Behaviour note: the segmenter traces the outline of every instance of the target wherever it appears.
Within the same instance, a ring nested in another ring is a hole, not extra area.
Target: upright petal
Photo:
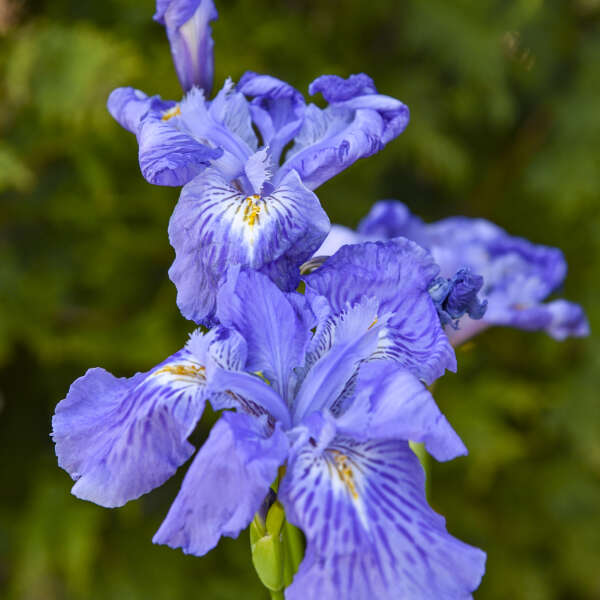
[[[447,531],[444,519],[428,507],[424,492],[424,474],[418,460],[405,441],[387,440],[358,442],[349,438],[338,436],[324,445],[318,438],[292,452],[279,494],[289,520],[303,530],[307,538],[306,555],[291,585],[286,591],[286,600],[303,600],[307,598],[358,600],[373,598],[394,600],[401,598],[420,600],[426,598],[467,600],[478,586],[484,571],[485,553],[452,537]]]
[[[214,69],[212,31],[210,23],[215,20],[218,16],[213,0],[157,0],[157,9],[154,19],[166,27],[172,55],[177,74],[183,89],[187,91],[195,86],[205,90],[208,95],[212,88]]]
[[[221,536],[235,537],[249,524],[268,492],[270,485],[276,477],[278,467],[285,460],[288,450],[288,443],[285,434],[277,427],[271,432],[267,431],[264,422],[248,415],[226,412],[214,426],[208,439],[199,451],[185,477],[179,493],[171,507],[165,520],[153,538],[154,542],[176,548],[180,547],[186,554],[203,555],[215,546]]]
[[[294,401],[294,423],[298,424],[312,412],[328,409],[336,402],[351,380],[361,362],[369,358],[376,350],[382,325],[376,325],[378,303],[372,299],[363,298],[360,302],[347,306],[343,311],[320,321],[307,352],[304,368],[300,371],[301,382]]]
[[[372,80],[365,75],[352,75],[347,80],[334,76],[323,76],[314,81],[309,88],[310,94],[321,93],[330,104],[324,111],[312,104],[307,106],[303,124],[280,172],[281,178],[291,169],[296,170],[307,187],[314,189],[352,164],[358,159],[370,156],[381,150],[387,143],[402,132],[408,123],[409,115],[407,107],[399,101],[376,93]]]
[[[306,105],[302,96],[297,90],[290,85],[274,77],[251,72],[247,72],[241,78],[237,87],[240,92],[252,98],[250,110],[254,121],[262,137],[263,144],[268,146],[274,162],[278,163],[284,148],[294,137],[301,127]]]
[[[292,304],[292,300],[264,275],[250,270],[229,269],[227,283],[219,290],[217,316],[222,325],[233,328],[241,334],[249,347],[247,370],[261,372],[279,394],[286,400],[290,398],[290,388],[293,383],[293,370],[302,365],[307,345],[311,336],[310,328],[306,325],[308,316],[299,313],[309,311],[308,306],[301,309],[299,304]]]
[[[117,378],[101,368],[92,369],[73,383],[67,397],[58,404],[53,419],[53,436],[59,463],[76,481],[72,491],[74,495],[107,507],[120,506],[160,485],[174,473],[178,467],[190,457],[195,448],[187,441],[204,409],[206,376],[205,367],[186,347],[147,373],[139,373],[131,378]]]
[[[381,337],[377,357],[392,358],[429,383],[443,374],[445,369],[456,370],[455,355],[442,328],[433,302],[428,292],[428,287],[437,274],[439,269],[428,252],[409,240],[400,238],[384,242],[371,242],[343,247],[315,271],[304,277],[308,298],[326,297],[332,314],[339,312],[349,303],[354,303],[364,296],[376,298],[379,303],[379,315],[392,314],[385,327],[385,334]]]
[[[276,189],[263,196],[255,195],[247,196],[226,181],[217,169],[209,169],[184,188],[169,225],[169,236],[176,253],[176,258],[169,275],[178,289],[178,304],[184,316],[200,322],[214,316],[217,286],[211,289],[211,285],[223,279],[227,268],[232,265],[245,265],[257,270],[290,254],[298,260],[296,270],[313,253],[325,236],[329,226],[329,222],[315,195],[303,186],[295,173],[290,173]],[[197,291],[206,294],[204,298],[198,298]]]
[[[360,222],[356,232],[372,240],[384,240],[399,237],[405,237],[423,245],[421,241],[424,224],[420,218],[412,215],[407,206],[401,202],[393,200],[383,200],[375,203],[369,212]]]

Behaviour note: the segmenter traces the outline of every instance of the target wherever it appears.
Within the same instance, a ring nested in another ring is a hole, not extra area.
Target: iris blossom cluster
[[[457,365],[453,347],[456,336],[493,322],[545,329],[557,337],[586,332],[582,311],[567,303],[538,303],[565,276],[561,254],[510,237],[487,222],[458,219],[427,226],[396,203],[379,203],[356,232],[337,227],[333,230],[313,190],[360,158],[371,156],[400,134],[408,123],[408,110],[401,101],[379,94],[368,75],[320,76],[308,87],[311,94],[321,93],[328,105],[324,110],[307,102],[292,86],[271,76],[247,72],[236,85],[229,79],[212,100],[213,59],[211,25],[218,15],[212,0],[157,0],[156,20],[166,28],[175,67],[185,94],[179,103],[126,87],[112,92],[107,107],[118,122],[138,138],[141,173],[152,184],[183,187],[168,229],[176,257],[170,272],[182,314],[199,325],[183,348],[147,372],[121,379],[97,367],[75,381],[53,417],[53,435],[59,463],[74,479],[73,495],[106,507],[118,507],[160,486],[193,456],[179,492],[153,540],[201,557],[226,536],[236,537],[243,529],[282,508],[287,522],[302,530],[307,543],[284,592],[287,599],[469,599],[484,574],[485,553],[449,535],[443,518],[426,503],[424,470],[408,442],[419,442],[436,459],[443,462],[465,454],[467,449],[438,408],[427,386]],[[198,451],[188,440],[208,404],[221,415]],[[264,575],[256,566],[262,580],[279,599],[284,584]],[[279,565],[276,542],[272,562]]]

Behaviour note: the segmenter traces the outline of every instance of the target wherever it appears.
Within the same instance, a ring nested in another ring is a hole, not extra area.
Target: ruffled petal
[[[109,507],[119,506],[159,486],[175,472],[193,453],[194,447],[186,441],[202,414],[205,402],[206,367],[186,348],[171,357],[148,373],[139,373],[131,378],[117,378],[100,368],[89,370],[85,375],[74,382],[66,398],[58,404],[53,419],[53,436],[60,465],[76,480],[72,493],[78,497]]]
[[[268,146],[274,162],[278,163],[283,149],[294,137],[301,127],[306,105],[301,94],[289,84],[269,75],[262,75],[248,71],[241,78],[237,87],[240,92],[252,98],[250,110],[254,121],[262,137],[263,143]]]
[[[110,113],[117,122],[124,128],[132,133],[137,135],[140,124],[144,117],[150,112],[160,114],[161,115],[174,107],[176,103],[172,101],[164,101],[158,96],[149,97],[145,93],[130,87],[121,87],[112,91],[107,102],[107,107]]]
[[[307,598],[362,600],[366,598],[419,600],[426,598],[467,600],[478,586],[484,571],[485,553],[452,537],[447,531],[444,519],[429,508],[425,498],[423,470],[407,442],[392,440],[359,442],[339,436],[323,445],[318,438],[292,452],[279,494],[289,520],[303,530],[307,538],[306,555],[292,583],[286,590],[286,600],[303,600]]]
[[[364,296],[376,298],[379,303],[379,317],[390,314],[375,357],[394,359],[429,384],[444,373],[445,369],[456,370],[456,361],[454,352],[442,328],[433,302],[427,288],[440,271],[428,252],[409,240],[399,238],[385,242],[371,242],[343,247],[315,271],[304,277],[309,298],[326,297],[331,315],[340,312],[348,303],[353,304]]]
[[[180,491],[171,507],[165,520],[153,538],[153,542],[184,550],[185,554],[203,555],[217,544],[221,536],[235,537],[248,525],[259,508],[276,476],[279,465],[283,463],[289,450],[286,435],[277,427],[271,432],[266,430],[264,422],[248,415],[226,412],[214,426],[208,439],[199,451],[185,477]]]
[[[291,388],[293,384],[293,370],[302,365],[306,348],[311,336],[309,325],[310,315],[301,314],[310,310],[307,306],[301,308],[299,303],[293,304],[290,295],[284,293],[264,275],[250,270],[229,269],[227,282],[219,291],[217,317],[223,325],[233,328],[241,334],[248,346],[249,358],[247,367],[249,371],[260,372],[286,401],[291,397]]]
[[[323,110],[311,104],[306,109],[304,121],[280,171],[280,177],[285,176],[290,169],[295,169],[308,189],[314,189],[352,164],[358,159],[370,156],[381,150],[387,143],[402,132],[408,123],[409,115],[408,108],[400,101],[376,93],[372,80],[363,74],[350,76],[347,80],[334,76],[321,76],[309,88],[310,94],[321,92],[331,105]]]
[[[346,402],[343,413],[336,417],[336,425],[339,431],[353,438],[365,441],[369,439],[401,439],[424,443],[427,450],[438,460],[443,461],[467,454],[466,448],[437,406],[431,394],[419,380],[409,372],[398,368],[398,364],[388,361],[375,361],[362,364],[353,387],[352,398]]]
[[[332,224],[330,231],[323,244],[319,247],[315,253],[315,256],[330,256],[336,253],[342,246],[361,243],[366,240],[362,236],[353,230],[347,227],[335,224]]]
[[[139,162],[142,173],[146,180],[152,184],[170,186],[181,186],[186,184],[210,165],[211,161],[219,158],[224,152],[218,148],[212,148],[199,142],[188,134],[179,130],[171,121],[179,119],[176,115],[165,120],[165,115],[161,116],[150,113],[141,122],[138,133],[139,153]]]
[[[303,186],[295,173],[290,173],[277,189],[264,196],[247,196],[226,181],[217,169],[209,169],[184,188],[169,225],[169,237],[177,256],[169,273],[178,290],[178,305],[184,316],[197,321],[209,319],[214,315],[216,295],[218,286],[214,284],[222,280],[228,267],[237,264],[259,269],[289,254],[296,258],[298,266],[311,255],[325,237],[329,222],[315,195]],[[199,291],[205,295],[201,299],[198,295]]]
[[[214,69],[212,30],[210,25],[218,16],[213,0],[157,0],[157,10],[154,16],[155,20],[164,25],[166,29],[177,74],[183,89],[187,91],[196,85],[210,94],[212,88]]]

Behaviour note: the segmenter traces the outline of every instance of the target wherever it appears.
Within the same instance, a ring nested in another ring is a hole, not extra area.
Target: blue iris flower
[[[406,128],[409,118],[408,108],[400,101],[378,93],[371,78],[362,73],[345,79],[331,75],[319,76],[308,88],[311,95],[320,93],[329,105],[325,109],[306,103],[301,93],[288,84],[271,76],[247,72],[236,87],[230,79],[211,101],[206,98],[212,83],[212,43],[210,23],[217,15],[212,0],[158,0],[155,18],[165,24],[177,70],[186,95],[181,102],[166,101],[131,88],[118,88],[111,93],[107,107],[116,120],[138,138],[140,171],[150,183],[171,186],[184,186],[168,230],[177,257],[169,273],[178,290],[178,306],[184,316],[208,327],[215,323],[216,291],[228,266],[238,264],[262,271],[288,292],[299,284],[299,266],[310,257],[329,232],[330,223],[313,190],[361,158],[374,155]]]
[[[286,593],[286,599],[439,598],[470,598],[484,571],[485,554],[448,534],[444,520],[427,505],[424,492],[424,473],[407,440],[421,441],[436,459],[444,461],[466,453],[463,443],[440,412],[421,379],[432,381],[455,362],[427,288],[439,273],[429,253],[405,239],[347,247],[305,278],[307,294],[284,293],[266,275],[237,266],[230,268],[219,292],[218,317],[221,324],[206,334],[196,331],[184,348],[147,373],[121,380],[100,369],[93,369],[74,383],[66,399],[58,405],[52,424],[59,464],[76,480],[72,493],[105,506],[118,506],[153,489],[173,474],[195,451],[187,439],[200,418],[206,402],[224,411],[192,462],[176,498],[153,540],[200,556],[212,549],[223,535],[236,537],[260,508],[282,465],[286,468],[277,493],[289,520],[303,530],[307,539],[306,555]]]
[[[543,330],[555,339],[562,340],[570,336],[581,337],[589,334],[589,325],[583,309],[577,304],[560,299],[544,303],[545,299],[562,284],[568,268],[560,249],[534,244],[527,240],[513,236],[487,220],[462,217],[452,217],[428,224],[412,214],[402,202],[390,200],[377,202],[355,231],[333,224],[330,234],[315,254],[326,255],[335,252],[341,245],[359,243],[365,240],[390,239],[401,236],[411,239],[430,251],[440,268],[442,277],[451,279],[464,268],[484,278],[479,294],[487,304],[485,313],[478,321],[472,315],[463,317],[458,328],[447,327],[446,331],[454,347],[490,326],[503,325],[532,331]]]

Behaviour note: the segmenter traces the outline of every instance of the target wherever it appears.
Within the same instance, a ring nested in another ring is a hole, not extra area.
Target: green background
[[[198,559],[150,542],[177,491],[180,477],[123,509],[107,510],[71,497],[69,477],[57,467],[49,435],[51,413],[74,379],[98,364],[122,376],[149,368],[180,347],[193,326],[179,315],[167,270],[174,256],[165,232],[178,190],[150,186],[138,173],[136,140],[113,121],[104,106],[111,89],[126,84],[173,99],[181,97],[163,29],[152,21],[152,0],[0,0],[0,597],[11,600],[100,599],[258,599],[267,597],[249,566],[248,539],[225,540],[208,556]],[[279,76],[305,91],[310,80],[323,73],[369,72],[381,91],[409,104],[412,117],[408,130],[379,155],[358,163],[317,191],[333,221],[354,226],[377,198],[399,198],[428,220],[456,214],[487,217],[516,235],[564,249],[571,270],[561,295],[583,304],[596,331],[600,317],[597,279],[600,261],[600,0],[404,0],[239,0],[217,0],[220,17],[214,27],[217,88],[228,74],[237,80],[246,68]],[[595,337],[558,343],[543,335],[499,328],[488,331],[458,352],[459,374],[445,376],[436,387],[437,400],[469,448],[471,456],[433,467],[432,505],[446,516],[451,533],[488,551],[488,567],[476,599],[584,600],[600,599],[600,474],[599,341]],[[208,414],[196,435],[201,441],[215,417]]]

